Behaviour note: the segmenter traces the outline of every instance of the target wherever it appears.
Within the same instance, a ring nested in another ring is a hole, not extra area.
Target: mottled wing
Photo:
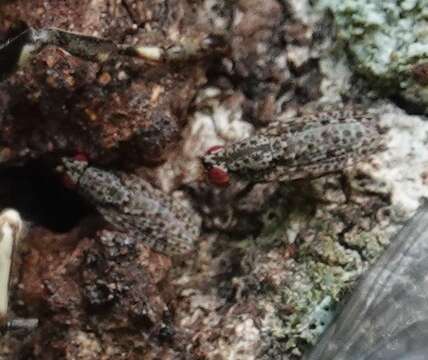
[[[381,148],[381,136],[375,127],[363,123],[358,121],[348,123],[328,124],[306,129],[302,132],[283,135],[284,141],[287,145],[287,153],[293,153],[293,157],[287,156],[283,162],[279,160],[277,166],[287,166],[290,178],[306,177],[298,174],[302,173],[309,177],[317,177],[332,172],[338,171],[352,165],[354,161],[364,156],[370,155]]]
[[[375,122],[369,122],[366,118],[352,120],[347,118],[342,121],[332,122],[322,121],[322,116],[320,122],[308,123],[298,131],[295,126],[291,131],[287,131],[276,137],[282,139],[278,142],[284,145],[281,156],[276,157],[272,168],[254,175],[254,177],[262,178],[265,182],[275,180],[286,181],[304,178],[314,178],[345,169],[353,165],[357,161],[383,148],[383,137],[377,127]],[[335,119],[339,119],[338,114]]]
[[[189,206],[185,206],[179,201],[170,195],[163,192],[155,188],[149,183],[140,177],[132,176],[128,176],[124,182],[131,192],[145,194],[143,199],[136,197],[132,200],[134,208],[141,208],[140,202],[144,202],[145,196],[155,203],[162,204],[161,209],[169,209],[176,219],[191,226],[194,233],[199,235],[199,229],[201,221],[196,211]]]
[[[308,162],[299,164],[292,160],[287,166],[282,165],[278,165],[276,169],[277,175],[277,180],[285,182],[300,179],[312,179],[333,173],[336,173],[352,166],[355,162],[357,157],[350,154],[345,153],[336,152],[333,158],[325,158],[321,161]],[[271,174],[271,178],[273,178],[275,174]]]
[[[379,260],[360,282],[338,318],[329,328],[313,351],[305,359],[310,360],[359,360],[426,359],[428,351],[428,204],[425,203],[418,212],[404,227],[392,241],[390,246]]]
[[[175,255],[187,253],[192,250],[195,241],[199,235],[200,227],[200,218],[192,209],[185,207],[175,199],[154,188],[148,183],[142,179],[137,177],[131,177],[123,181],[125,185],[133,195],[130,198],[126,206],[120,209],[111,209],[105,208],[100,210],[109,222],[113,222],[119,229],[124,230],[143,240],[148,245],[157,251],[165,253],[169,255]]]
[[[376,126],[377,119],[375,115],[354,106],[347,106],[343,108],[336,108],[329,110],[324,110],[317,112],[308,112],[287,121],[273,121],[266,127],[260,130],[260,133],[270,136],[280,136],[286,134],[298,133],[310,128],[313,128],[327,125],[344,124],[357,122],[361,122],[365,124],[371,124],[371,126]]]

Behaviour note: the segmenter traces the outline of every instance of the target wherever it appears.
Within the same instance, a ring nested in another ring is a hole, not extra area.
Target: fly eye
[[[222,186],[224,187],[228,185],[230,181],[230,177],[227,171],[224,170],[218,167],[214,166],[207,171],[207,175],[210,182],[218,186]]]
[[[206,155],[213,154],[218,152],[222,150],[224,147],[220,145],[216,145],[211,147],[206,151]]]

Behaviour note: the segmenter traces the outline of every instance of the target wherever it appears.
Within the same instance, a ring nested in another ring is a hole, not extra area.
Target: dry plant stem
[[[227,47],[225,39],[221,35],[208,34],[201,38],[184,37],[177,43],[167,47],[159,46],[153,46],[117,44],[110,40],[102,38],[70,32],[55,28],[39,29],[29,28],[0,47],[0,78],[8,76],[18,67],[24,66],[30,58],[47,46],[56,46],[61,48],[73,55],[90,61],[103,62],[121,55],[136,57],[153,64],[181,62],[199,59],[213,53],[224,53]]]
[[[7,319],[11,269],[12,269],[15,253],[22,231],[23,224],[20,216],[17,211],[10,209],[3,210],[0,215],[0,319],[1,319],[0,323],[4,324]]]

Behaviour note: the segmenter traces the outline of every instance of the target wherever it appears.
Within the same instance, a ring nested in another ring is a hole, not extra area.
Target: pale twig
[[[24,319],[20,318],[14,319],[8,319],[9,302],[11,282],[11,274],[14,262],[16,258],[18,245],[23,232],[23,222],[18,212],[12,209],[5,209],[0,214],[0,330],[4,331],[22,329],[30,330],[36,327],[38,323],[38,319]]]
[[[135,45],[117,44],[111,40],[103,38],[70,32],[55,28],[37,29],[29,28],[0,46],[0,79],[8,76],[18,67],[22,66],[31,58],[47,46],[57,46],[73,55],[90,61],[103,62],[121,55],[135,57],[154,64],[165,63],[174,63],[200,59],[215,53],[224,53],[227,49],[227,42],[223,36],[216,34],[208,34],[196,37],[183,37],[178,41],[170,46],[143,45],[139,44]]]

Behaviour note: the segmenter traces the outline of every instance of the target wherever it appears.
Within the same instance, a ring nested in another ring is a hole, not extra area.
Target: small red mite
[[[222,169],[218,167],[213,167],[209,169],[208,168],[207,174],[210,181],[212,183],[218,186],[222,186],[224,187],[228,185],[230,180],[229,174],[225,171]]]

